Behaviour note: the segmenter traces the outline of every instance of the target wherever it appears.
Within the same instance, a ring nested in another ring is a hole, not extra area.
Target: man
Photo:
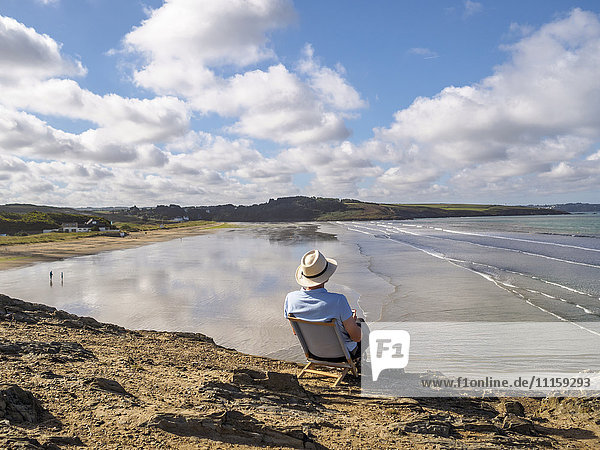
[[[300,319],[311,321],[328,321],[332,319],[336,319],[341,335],[352,358],[360,358],[361,350],[361,330],[345,296],[341,294],[327,292],[324,285],[337,269],[337,263],[334,259],[326,258],[319,250],[313,250],[306,253],[301,259],[301,263],[296,272],[296,281],[303,289],[291,292],[286,297],[284,305],[284,314],[286,318],[291,314]]]

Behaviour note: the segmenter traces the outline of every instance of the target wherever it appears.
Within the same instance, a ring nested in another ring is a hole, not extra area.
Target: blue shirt
[[[329,292],[324,288],[309,290],[301,290],[290,292],[286,297],[284,305],[284,315],[287,320],[288,314],[292,314],[297,318],[309,321],[325,322],[336,318],[338,328],[348,350],[351,351],[355,349],[357,345],[349,336],[342,323],[352,316],[352,311],[345,296],[341,294],[333,293]]]

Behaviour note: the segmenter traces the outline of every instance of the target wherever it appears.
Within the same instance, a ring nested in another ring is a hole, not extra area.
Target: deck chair
[[[307,373],[316,374],[329,377],[336,378],[333,386],[338,386],[349,371],[352,371],[354,376],[358,376],[358,370],[348,351],[337,327],[335,318],[328,322],[322,322],[308,321],[296,318],[292,315],[288,315],[288,319],[305,353],[308,362],[297,377],[300,378]],[[340,374],[313,369],[318,366],[322,366],[343,369]]]

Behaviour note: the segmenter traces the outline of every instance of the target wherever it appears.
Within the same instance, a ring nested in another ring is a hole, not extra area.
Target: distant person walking
[[[53,274],[52,269],[49,274],[50,281],[52,281],[53,277]]]

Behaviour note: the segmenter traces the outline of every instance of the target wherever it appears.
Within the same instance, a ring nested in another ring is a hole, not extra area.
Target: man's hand
[[[362,337],[361,333],[361,329],[359,325],[358,325],[356,321],[356,317],[353,315],[343,322],[343,324],[345,329],[348,333],[351,339],[355,342],[360,342]]]

